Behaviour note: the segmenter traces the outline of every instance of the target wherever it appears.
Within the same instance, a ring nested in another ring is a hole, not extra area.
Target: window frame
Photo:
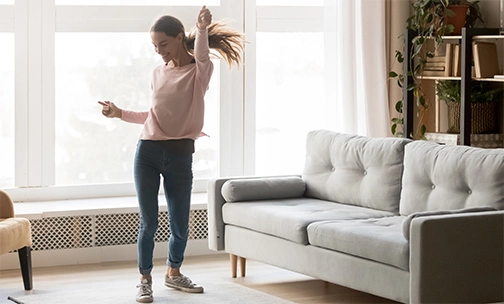
[[[14,5],[0,5],[0,31],[11,31],[15,32],[16,70],[26,70],[27,73],[15,73],[15,153],[16,157],[15,172],[15,188],[7,189],[15,201],[31,201],[54,200],[135,195],[134,182],[68,186],[55,186],[55,38],[56,32],[145,32],[157,17],[167,13],[175,15],[188,27],[194,24],[196,7],[126,6],[55,5],[53,1],[16,0]],[[245,66],[229,69],[226,64],[221,64],[220,95],[220,117],[219,176],[253,175],[255,170],[255,95],[256,32],[323,31],[323,6],[256,6],[255,0],[221,0],[220,6],[210,6],[214,20],[232,17],[232,26],[244,32],[247,43],[244,58]],[[193,192],[206,192],[207,179],[194,179]]]

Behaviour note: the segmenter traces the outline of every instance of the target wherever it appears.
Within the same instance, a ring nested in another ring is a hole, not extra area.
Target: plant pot
[[[468,5],[449,5],[447,8],[451,10],[455,13],[455,16],[451,17],[446,16],[446,24],[450,24],[454,26],[454,31],[450,34],[455,35],[461,35],[462,31],[462,29],[465,25],[466,21],[466,18],[469,7]]]
[[[471,103],[472,120],[471,121],[471,133],[475,134],[492,133],[497,131],[497,103],[496,101],[488,103]],[[446,102],[448,109],[448,133],[460,133],[460,103],[456,102]]]

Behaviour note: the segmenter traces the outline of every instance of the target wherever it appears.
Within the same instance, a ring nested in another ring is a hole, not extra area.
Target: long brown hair
[[[230,67],[234,64],[238,65],[242,63],[242,56],[244,49],[244,34],[236,30],[227,27],[227,24],[222,20],[217,22],[211,23],[208,27],[209,48],[216,51],[211,54],[226,61]],[[183,33],[186,49],[189,54],[194,55],[194,47],[196,31],[196,27],[194,27],[186,37],[184,26],[180,20],[172,16],[165,15],[158,19],[151,28],[151,32],[164,32],[167,36],[176,37],[179,33]]]

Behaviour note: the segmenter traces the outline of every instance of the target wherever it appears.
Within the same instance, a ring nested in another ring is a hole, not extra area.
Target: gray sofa
[[[240,260],[244,277],[246,259],[251,259],[404,303],[487,303],[504,301],[504,155],[504,149],[485,149],[462,146],[443,146],[432,142],[393,138],[369,138],[318,130],[309,133],[306,144],[306,161],[302,176],[254,177],[236,177],[211,180],[208,185],[209,249],[230,253],[233,261]],[[236,277],[236,263],[232,268],[232,275]]]

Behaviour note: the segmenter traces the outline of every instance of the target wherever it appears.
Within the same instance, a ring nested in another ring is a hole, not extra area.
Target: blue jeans
[[[163,176],[163,185],[168,208],[169,225],[171,234],[169,238],[167,266],[174,268],[180,268],[184,258],[184,254],[187,242],[189,225],[190,205],[193,177],[192,168],[192,154],[178,154],[170,153],[161,146],[151,141],[140,140],[137,147],[134,165],[134,177],[140,212],[140,225],[138,235],[138,260],[139,270],[142,275],[149,275],[153,267],[154,238],[158,227],[158,196],[160,184],[160,176]]]

